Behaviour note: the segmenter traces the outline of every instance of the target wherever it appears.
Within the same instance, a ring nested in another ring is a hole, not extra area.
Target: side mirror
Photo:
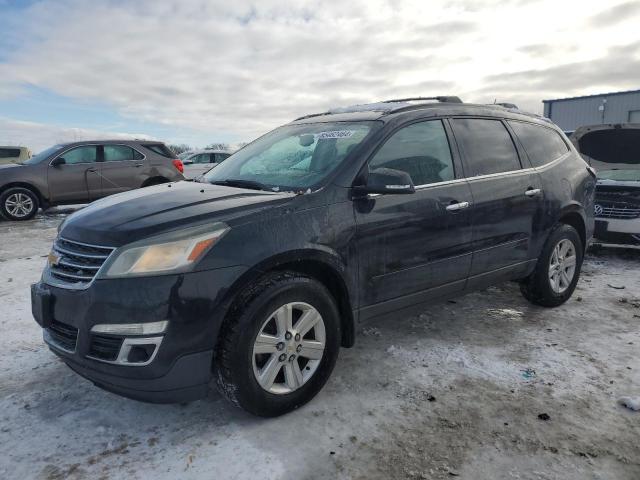
[[[64,157],[58,157],[51,162],[51,166],[57,167],[58,166],[66,164],[66,159],[65,161]]]
[[[369,172],[366,185],[354,187],[354,191],[361,195],[372,194],[411,194],[415,192],[415,188],[412,180],[409,174],[403,171],[386,168],[379,168]]]

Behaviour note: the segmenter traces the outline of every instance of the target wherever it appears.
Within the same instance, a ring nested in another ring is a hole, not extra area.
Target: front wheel
[[[17,221],[28,220],[34,217],[39,207],[39,201],[37,195],[32,191],[23,187],[15,187],[5,190],[0,197],[0,211],[7,219]]]
[[[312,399],[326,383],[335,365],[339,349],[340,337],[340,321],[335,301],[327,289],[315,279],[293,272],[275,272],[258,281],[236,300],[232,309],[221,330],[214,366],[220,391],[233,403],[258,416],[271,417],[281,415],[297,408]]]
[[[556,307],[567,301],[573,293],[578,282],[583,258],[583,248],[581,239],[577,232],[572,226],[561,224],[552,231],[543,249],[533,273],[520,284],[522,295],[532,303],[546,307]]]

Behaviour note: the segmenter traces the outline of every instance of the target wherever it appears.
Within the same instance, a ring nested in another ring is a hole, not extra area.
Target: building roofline
[[[561,98],[557,99],[542,100],[543,103],[548,103],[564,101],[576,100],[581,99],[603,97],[607,97],[628,94],[640,93],[640,89],[636,90],[631,90],[625,91],[604,93],[572,97]]]

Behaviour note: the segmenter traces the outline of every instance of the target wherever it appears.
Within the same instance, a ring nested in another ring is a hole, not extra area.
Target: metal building
[[[628,91],[550,100],[543,100],[544,108],[544,116],[549,118],[567,133],[573,132],[580,126],[601,124],[620,123],[640,123],[640,90]]]

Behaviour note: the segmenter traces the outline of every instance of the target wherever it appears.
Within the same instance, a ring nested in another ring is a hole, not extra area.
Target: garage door
[[[640,110],[629,111],[629,122],[632,123],[640,123]]]

